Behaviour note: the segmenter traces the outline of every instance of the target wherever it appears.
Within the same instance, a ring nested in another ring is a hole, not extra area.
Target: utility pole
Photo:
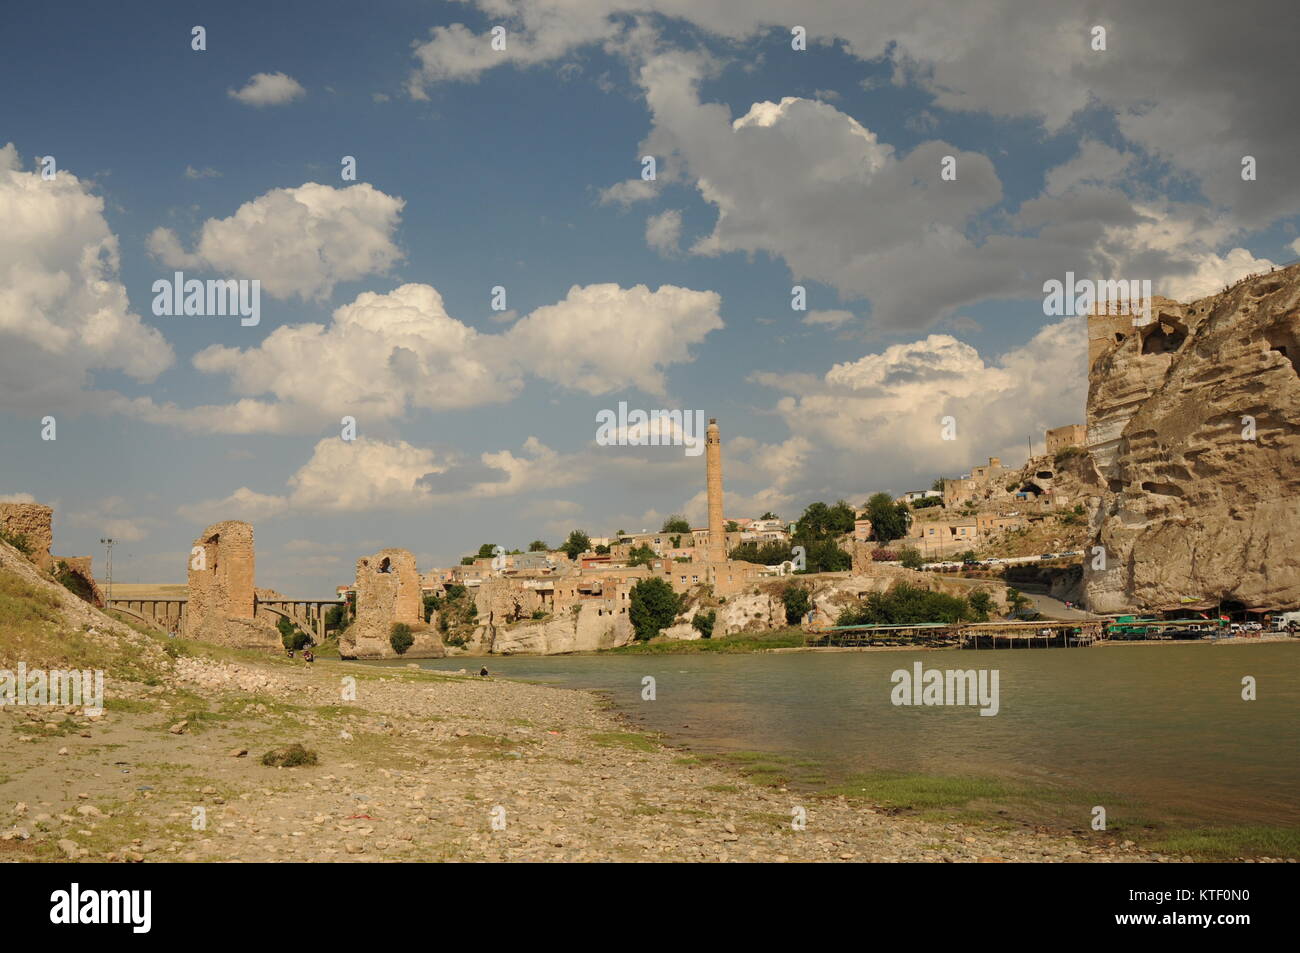
[[[101,538],[100,543],[106,546],[106,592],[105,601],[106,605],[112,601],[112,548],[116,541],[111,538]]]

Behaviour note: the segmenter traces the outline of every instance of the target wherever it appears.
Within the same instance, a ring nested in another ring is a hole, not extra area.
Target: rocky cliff
[[[612,614],[596,604],[573,607],[545,620],[523,621],[511,624],[491,623],[479,626],[465,648],[466,654],[540,654],[547,655],[594,651],[622,646],[633,640],[633,630],[626,612]]]
[[[1166,608],[1193,603],[1235,603],[1261,608],[1300,604],[1300,265],[1247,279],[1219,294],[1186,304],[1157,299],[1151,323],[1135,327],[1130,318],[1090,318],[1089,445],[1109,490],[1094,514],[1095,544],[1104,548],[1105,566],[1094,570],[1092,555],[1085,559],[1085,592],[1093,611]]]

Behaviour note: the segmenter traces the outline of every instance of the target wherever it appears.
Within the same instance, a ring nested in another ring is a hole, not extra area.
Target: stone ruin
[[[0,533],[12,540],[23,539],[28,550],[28,558],[44,572],[52,574],[70,590],[97,608],[104,608],[104,597],[92,574],[92,557],[56,557],[51,554],[53,509],[48,506],[35,503],[0,503]]]
[[[25,537],[29,557],[42,571],[49,572],[53,567],[53,558],[50,551],[52,544],[52,521],[53,511],[51,507],[34,503],[0,503],[0,531],[11,537]]]
[[[256,615],[256,592],[254,586],[254,542],[252,525],[241,521],[226,521],[211,525],[196,539],[188,560],[188,601],[183,635],[187,638],[241,648],[283,649],[283,643],[274,623]]]
[[[104,595],[94,578],[92,568],[93,557],[56,557],[56,574],[61,570],[69,576],[74,577],[74,581],[70,584],[65,583],[69,588],[95,607],[101,609],[105,607]]]
[[[386,549],[358,560],[356,572],[356,618],[340,636],[339,653],[346,658],[406,658],[443,657],[445,650],[436,627],[425,622],[421,581],[413,554],[404,549]],[[393,626],[399,622],[409,625],[415,643],[400,657],[390,642]]]

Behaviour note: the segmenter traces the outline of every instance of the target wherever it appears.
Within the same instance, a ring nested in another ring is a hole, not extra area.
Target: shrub
[[[390,643],[395,652],[400,655],[404,654],[415,642],[409,625],[405,623],[394,623],[390,631]]]
[[[292,767],[306,765],[316,765],[318,761],[318,755],[314,750],[308,749],[298,742],[290,745],[268,751],[262,756],[262,765],[274,767]]]
[[[701,638],[706,639],[711,638],[716,619],[716,610],[710,610],[706,612],[697,613],[692,620],[692,626],[700,632]]]
[[[920,569],[924,564],[924,560],[920,551],[914,547],[910,546],[905,546],[899,550],[899,559],[905,568],[914,569]]]
[[[21,533],[11,533],[0,528],[0,541],[8,544],[24,555],[31,555],[31,545],[26,535]]]
[[[897,551],[891,549],[881,548],[872,549],[871,557],[873,561],[896,561],[899,557]]]

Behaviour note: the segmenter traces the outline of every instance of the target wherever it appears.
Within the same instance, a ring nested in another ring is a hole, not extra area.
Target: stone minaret
[[[723,504],[723,489],[720,438],[719,429],[715,418],[711,418],[706,433],[706,455],[708,522],[709,535],[708,558],[710,562],[723,562],[727,559],[726,537]]]

